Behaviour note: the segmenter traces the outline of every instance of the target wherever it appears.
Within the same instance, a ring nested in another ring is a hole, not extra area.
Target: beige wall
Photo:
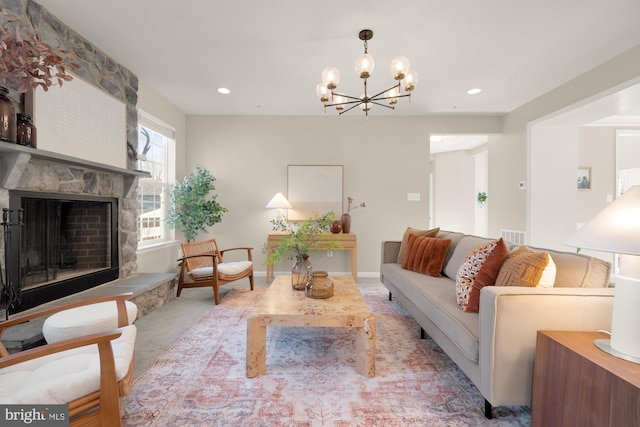
[[[230,210],[221,223],[213,227],[210,233],[225,247],[243,245],[253,246],[257,271],[264,271],[262,248],[274,214],[263,207],[278,190],[286,194],[286,164],[344,164],[344,196],[367,202],[367,208],[353,211],[353,230],[359,237],[359,271],[365,274],[376,274],[378,270],[380,242],[387,239],[398,239],[407,226],[428,227],[429,133],[489,133],[489,186],[491,194],[488,235],[495,236],[503,229],[521,230],[542,229],[551,223],[561,223],[570,229],[576,228],[576,191],[569,184],[564,191],[556,191],[558,177],[545,176],[550,159],[531,150],[527,126],[555,113],[587,102],[591,99],[640,77],[640,45],[502,117],[482,116],[370,117],[368,121],[358,115],[338,118],[333,115],[313,117],[218,116],[188,116],[184,132],[188,137],[187,149],[180,143],[184,159],[179,154],[178,179],[198,165],[208,168],[217,178],[219,201]],[[315,266],[334,272],[344,272],[349,268],[344,254],[337,253],[330,259],[324,254],[315,257]],[[563,149],[570,158],[554,162],[578,165],[578,126],[570,139],[574,151]],[[141,92],[140,107],[153,106],[151,91],[144,88]],[[141,267],[158,270],[154,255],[148,255],[149,263],[140,259]],[[575,170],[553,166],[564,175],[574,183]],[[407,202],[406,192],[421,192],[421,202]],[[544,216],[534,219],[535,226],[531,226],[532,216],[536,217],[535,206],[546,215],[553,211],[553,220]],[[175,118],[160,118],[172,124],[174,119],[180,122],[180,113],[174,111]],[[528,190],[518,189],[519,181],[527,181]],[[568,201],[573,206],[565,212],[560,206]],[[286,271],[288,265],[276,265],[276,271]],[[171,257],[164,257],[160,265],[166,264]],[[555,236],[553,247],[560,239]]]
[[[381,240],[399,240],[407,226],[428,228],[429,168],[429,146],[428,137],[430,133],[493,133],[500,129],[500,117],[371,117],[367,120],[359,114],[340,118],[333,115],[314,117],[212,116],[187,116],[189,139],[187,155],[187,171],[200,165],[210,170],[217,179],[218,201],[229,210],[221,223],[214,226],[210,233],[223,247],[254,246],[256,270],[264,271],[262,247],[271,228],[270,221],[276,214],[264,206],[276,192],[287,192],[287,164],[344,164],[344,199],[351,195],[358,202],[365,202],[368,207],[352,211],[352,232],[357,234],[359,243],[359,272],[373,276],[378,275]],[[333,272],[348,272],[347,255],[336,251],[330,260],[325,253],[312,255],[313,266]],[[406,201],[409,192],[422,194],[419,202]],[[290,268],[289,262],[276,265],[276,271],[285,271]]]

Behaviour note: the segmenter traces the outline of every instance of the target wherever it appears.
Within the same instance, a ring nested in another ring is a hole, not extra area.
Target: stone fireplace
[[[0,263],[7,278],[7,287],[21,298],[9,312],[16,312],[120,278],[125,278],[137,273],[136,251],[137,239],[135,187],[139,176],[147,176],[144,173],[97,164],[58,154],[0,142],[0,208],[7,208],[13,211],[13,223],[18,222],[18,211],[23,208],[19,218],[23,224],[11,226],[7,237],[1,229]]]

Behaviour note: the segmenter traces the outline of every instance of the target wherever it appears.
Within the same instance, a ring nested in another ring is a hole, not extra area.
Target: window
[[[173,128],[144,112],[139,110],[138,143],[137,151],[138,169],[150,173],[150,177],[139,179],[137,190],[138,227],[138,246],[143,247],[168,241],[173,239],[173,233],[166,227],[165,220],[168,210],[168,188],[174,178],[173,173],[173,160],[175,156],[175,132]]]

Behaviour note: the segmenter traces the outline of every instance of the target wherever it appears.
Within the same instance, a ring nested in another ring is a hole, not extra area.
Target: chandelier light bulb
[[[404,56],[398,56],[393,59],[390,64],[390,72],[394,79],[399,81],[404,79],[409,71],[410,65],[409,60]]]
[[[395,86],[387,92],[387,96],[390,97],[389,102],[390,105],[395,105],[398,101],[397,97],[400,95],[400,90],[398,86]]]
[[[338,95],[334,95],[333,100],[334,104],[336,104],[336,110],[341,111],[345,108],[344,107],[343,103],[347,101],[346,100],[343,96]]]
[[[333,67],[326,67],[322,73],[322,80],[327,89],[332,90],[336,88],[340,80],[340,72],[337,68]]]
[[[365,79],[369,78],[373,72],[375,64],[375,62],[372,56],[366,53],[364,53],[357,58],[355,64],[355,69],[356,73],[360,78]]]
[[[410,70],[405,77],[403,81],[403,85],[406,91],[410,92],[414,89],[417,84],[418,80],[418,74],[415,70]]]
[[[326,87],[324,83],[319,83],[316,87],[316,93],[319,98],[320,98],[321,102],[325,103],[329,101],[330,92],[328,88]]]

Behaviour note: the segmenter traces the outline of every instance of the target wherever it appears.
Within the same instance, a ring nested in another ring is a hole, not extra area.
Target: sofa
[[[491,419],[493,406],[531,405],[535,345],[537,330],[610,330],[613,304],[613,288],[609,286],[611,267],[608,262],[578,253],[529,248],[534,251],[546,253],[555,266],[555,275],[551,287],[511,286],[485,286],[479,290],[479,312],[466,312],[461,308],[456,290],[461,268],[475,249],[499,240],[435,229],[437,240],[450,240],[439,277],[404,268],[398,258],[401,246],[406,246],[400,241],[382,241],[380,280],[389,289],[389,299],[399,302],[421,327],[422,339],[427,333],[471,380],[485,399],[485,415]],[[417,230],[407,229],[404,240],[411,234],[419,234]],[[508,252],[513,254],[517,247],[509,246]]]

